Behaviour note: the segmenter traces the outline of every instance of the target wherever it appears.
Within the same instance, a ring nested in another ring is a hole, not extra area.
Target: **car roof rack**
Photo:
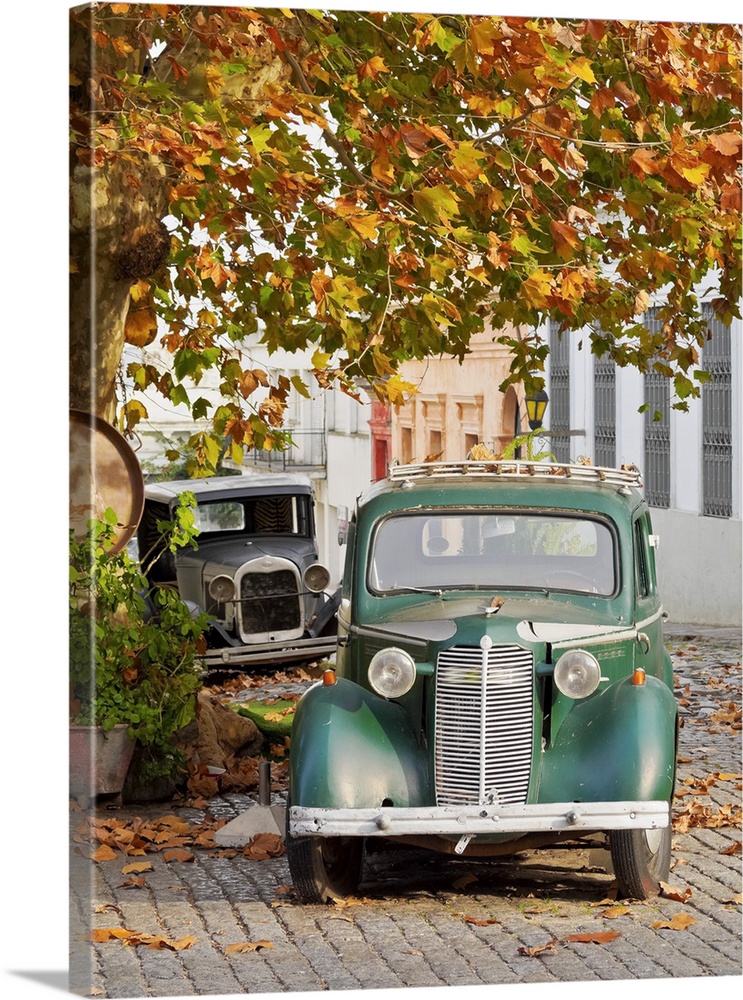
[[[546,479],[557,478],[605,484],[613,486],[627,486],[642,487],[641,471],[634,465],[624,466],[620,469],[577,463],[532,462],[525,460],[470,460],[450,462],[438,461],[413,464],[391,464],[387,478],[394,481],[434,478],[480,477],[499,478],[539,478]]]

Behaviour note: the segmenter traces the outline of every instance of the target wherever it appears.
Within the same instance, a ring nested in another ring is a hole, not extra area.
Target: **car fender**
[[[358,808],[378,806],[386,802],[402,807],[424,803],[429,784],[425,756],[404,710],[400,705],[378,697],[350,680],[339,678],[332,684],[319,684],[309,689],[298,702],[292,728],[290,764],[290,792],[293,805],[327,808]]]
[[[656,800],[671,801],[675,781],[677,706],[672,691],[661,680],[647,675],[644,684],[633,684],[631,677],[626,677],[584,701],[577,701],[564,720],[552,743],[543,754],[539,786],[539,801],[587,801]]]

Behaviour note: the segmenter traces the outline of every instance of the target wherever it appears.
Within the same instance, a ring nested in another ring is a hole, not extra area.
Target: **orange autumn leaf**
[[[277,834],[264,833],[255,835],[244,849],[243,854],[246,858],[253,860],[266,860],[283,855],[285,851],[283,839]]]
[[[606,944],[620,937],[620,933],[613,931],[593,933],[580,933],[569,935],[561,940],[565,942],[576,942],[587,943]]]
[[[661,929],[684,930],[696,922],[695,918],[683,913],[678,913],[669,921],[659,920],[655,921],[649,925],[651,929]]]
[[[118,886],[118,888],[125,889],[135,889],[145,888],[146,884],[144,876],[132,876]]]
[[[550,941],[542,945],[536,946],[531,948],[524,946],[519,947],[518,952],[523,955],[531,957],[536,957],[543,953],[548,951],[552,952],[556,952],[556,946],[558,942],[558,938],[552,938]]]
[[[147,871],[153,871],[153,865],[149,862],[138,862],[125,866],[122,870],[122,874],[129,874],[133,873],[138,874]]]
[[[124,940],[130,937],[134,933],[124,928],[96,928],[87,935],[86,939],[94,943],[102,943],[111,940]]]
[[[558,255],[565,260],[572,256],[573,249],[580,245],[581,241],[581,237],[577,230],[571,225],[553,219],[550,223],[550,228]]]
[[[660,883],[661,896],[680,902],[685,903],[692,896],[693,892],[691,888],[687,886],[684,890],[674,888],[662,881]]]
[[[103,844],[93,852],[85,855],[88,858],[97,862],[103,862],[113,860],[119,856],[112,848],[105,844]]]
[[[383,58],[379,56],[375,56],[358,66],[357,75],[359,80],[370,78],[375,81],[378,79],[381,73],[389,72],[389,68],[385,64]]]
[[[264,940],[256,942],[245,942],[228,945],[225,949],[225,954],[244,953],[249,953],[264,949],[273,949],[274,946],[271,942]]]
[[[181,863],[193,862],[195,860],[195,856],[189,851],[182,849],[170,849],[163,852],[163,857],[166,862],[170,862],[175,861]]]
[[[741,134],[736,132],[726,132],[724,133],[711,135],[709,139],[710,144],[719,152],[726,156],[739,156],[740,154],[742,139]]]
[[[615,919],[631,912],[629,908],[621,905],[612,907],[604,911],[600,915],[601,917],[607,919]]]

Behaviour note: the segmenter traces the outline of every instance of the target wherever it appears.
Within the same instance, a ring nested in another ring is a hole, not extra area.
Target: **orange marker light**
[[[334,670],[328,669],[323,672],[322,678],[324,686],[329,686],[333,685],[337,683],[337,678]]]
[[[632,677],[632,685],[644,685],[646,680],[646,673],[644,669],[639,667],[634,670]]]

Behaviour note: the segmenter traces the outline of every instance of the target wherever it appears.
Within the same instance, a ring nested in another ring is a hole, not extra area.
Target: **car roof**
[[[174,480],[147,484],[145,488],[146,499],[169,503],[182,493],[188,491],[194,493],[198,500],[209,499],[219,499],[241,495],[264,495],[306,493],[312,493],[311,482],[307,476],[291,473],[249,473],[233,476],[216,476],[200,479]]]
[[[454,462],[439,462],[392,466],[388,478],[372,484],[359,498],[360,508],[378,498],[388,509],[413,507],[417,505],[446,506],[462,504],[526,505],[530,506],[551,505],[589,510],[601,509],[618,502],[620,507],[633,509],[643,502],[641,475],[635,466],[616,469],[581,464],[517,461]]]

